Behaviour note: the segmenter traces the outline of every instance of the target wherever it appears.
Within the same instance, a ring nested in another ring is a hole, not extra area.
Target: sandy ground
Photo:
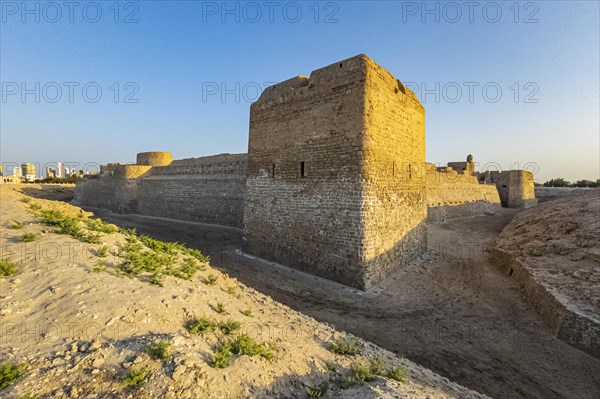
[[[211,254],[213,266],[233,276],[245,284],[300,312],[366,339],[429,368],[453,381],[496,398],[551,398],[600,399],[600,361],[555,338],[547,329],[530,305],[521,297],[517,283],[488,263],[484,251],[518,211],[510,209],[503,209],[495,215],[454,220],[429,227],[429,251],[424,257],[372,291],[365,293],[281,266],[240,255],[242,232],[237,229],[134,215],[116,215],[106,211],[94,210],[103,218],[121,226],[132,227],[158,238],[176,240]]]
[[[497,247],[506,252],[512,254],[528,268],[539,282],[580,312],[600,321],[600,189],[590,189],[586,191],[572,192],[571,196],[545,203],[536,208],[529,209],[519,214],[503,231],[496,240]]]
[[[250,265],[239,277],[252,282],[262,281],[258,288],[273,287],[284,282],[304,291],[272,291],[294,299],[324,319],[323,308],[343,321],[362,322],[362,327],[375,332],[382,327],[379,323],[368,324],[364,306],[343,315],[338,311],[348,303],[375,303],[381,300],[398,301],[387,297],[388,287],[379,293],[362,294],[321,280],[310,281],[283,268],[279,271],[242,256],[232,256],[230,262],[219,246],[211,264],[189,281],[167,276],[163,287],[150,284],[142,278],[131,278],[115,274],[115,265],[121,260],[114,254],[107,256],[102,270],[97,270],[99,245],[105,244],[113,250],[125,240],[121,233],[103,234],[101,244],[85,244],[69,236],[56,234],[52,227],[42,225],[30,209],[31,205],[87,217],[80,209],[62,202],[37,199],[21,202],[25,195],[40,198],[69,199],[69,188],[0,186],[0,237],[3,258],[18,264],[18,274],[0,279],[0,363],[17,362],[27,365],[24,377],[0,393],[2,397],[17,398],[27,394],[31,397],[114,398],[225,398],[252,397],[306,398],[305,386],[316,386],[323,380],[335,376],[331,364],[344,375],[354,360],[381,357],[386,364],[405,366],[409,382],[403,383],[381,377],[370,383],[347,390],[331,390],[326,397],[355,398],[478,398],[485,397],[371,343],[361,340],[362,355],[353,357],[335,355],[328,350],[330,343],[344,334],[330,326],[289,308],[222,272],[229,267],[232,277],[242,265]],[[242,323],[242,330],[258,341],[273,345],[274,360],[269,361],[258,357],[236,356],[229,367],[219,370],[207,364],[220,337],[214,332],[201,336],[189,334],[183,327],[185,320],[201,316],[211,317],[218,321],[232,319]],[[172,240],[187,241],[197,247],[221,245],[234,250],[239,238],[239,230],[202,226],[193,224],[134,217],[110,217],[123,225],[139,224],[142,231],[147,226]],[[157,338],[171,342],[169,358],[163,363],[150,359],[143,349]],[[144,367],[149,371],[146,383],[140,387],[123,387],[123,379],[130,370]],[[380,322],[392,321],[388,312],[368,312]],[[37,234],[34,242],[22,243],[19,238],[26,233]],[[215,286],[202,283],[211,273],[219,277]],[[217,314],[213,308],[220,302],[225,306],[225,314]],[[25,224],[19,229],[9,228],[14,220]],[[329,288],[333,290],[330,300],[323,290]],[[261,267],[264,273],[256,274],[253,267]],[[420,275],[429,276],[416,265]],[[242,313],[252,308],[251,317]]]

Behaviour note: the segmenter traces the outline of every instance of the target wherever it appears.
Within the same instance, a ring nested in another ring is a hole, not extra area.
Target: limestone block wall
[[[503,172],[503,174],[508,174],[509,182],[509,190],[507,203],[509,208],[525,208],[533,206],[537,204],[537,200],[535,198],[535,194],[533,174],[530,172],[522,170],[513,170],[511,171]]]
[[[354,286],[364,285],[359,263],[359,250],[363,234],[361,221],[362,195],[359,160],[363,149],[362,132],[365,70],[359,60],[342,62],[313,72],[310,77],[297,77],[268,88],[251,107],[246,200],[244,215],[245,251],[302,270]]]
[[[246,154],[222,154],[213,156],[178,160],[174,161],[167,166],[154,167],[148,176],[140,180],[138,184],[138,213],[146,215],[238,227],[242,227],[242,218],[244,206],[246,173]]]
[[[245,188],[246,154],[221,154],[214,156],[171,161],[167,165],[159,166],[110,164],[101,166],[101,173],[96,176],[79,179],[76,186],[74,202],[80,205],[104,208],[120,213],[132,213],[207,223],[214,223],[241,228]],[[165,158],[161,156],[147,160],[151,163],[164,163]],[[138,154],[138,161],[145,161],[144,155]]]
[[[438,172],[434,166],[425,169],[425,176],[427,196],[428,222],[441,222],[453,218],[477,215],[496,210],[501,207],[500,197],[496,185],[492,184],[480,184],[477,177],[458,173],[456,171]]]
[[[182,220],[225,225],[241,228],[245,187],[245,179],[208,179],[192,177],[186,178],[161,177],[157,176],[145,179],[141,179],[138,183],[138,205],[136,213],[152,216],[163,217]]]
[[[196,175],[206,178],[222,178],[226,179],[233,176],[245,177],[246,173],[246,168],[247,154],[219,154],[217,155],[185,159],[172,161],[169,165],[163,166],[159,166],[152,168],[151,175],[154,176],[158,175],[165,176]]]
[[[145,152],[141,153],[138,153],[136,157],[136,165],[158,166],[162,166],[169,165],[173,161],[172,154],[169,152]]]
[[[169,152],[147,152],[137,154],[136,165],[103,164],[99,176],[85,177],[77,182],[74,201],[80,205],[106,208],[116,212],[133,213],[244,228],[245,250],[249,253],[362,289],[369,289],[426,249],[426,222],[482,213],[499,206],[501,199],[515,206],[526,206],[534,198],[532,177],[524,173],[489,175],[496,185],[480,184],[472,174],[475,168],[470,155],[465,162],[451,163],[465,173],[457,173],[450,167],[438,169],[433,165],[425,166],[425,111],[415,95],[389,72],[363,54],[313,71],[309,77],[299,76],[267,88],[251,107],[248,154],[221,154],[205,157],[174,160]]]
[[[499,193],[502,205],[511,208],[525,208],[537,205],[537,201],[535,197],[535,192],[533,174],[530,172],[522,170],[512,170],[503,172],[495,171],[489,171],[479,174],[479,178],[482,182],[495,184]]]
[[[364,237],[361,246],[361,262],[364,273],[364,281],[367,288],[380,281],[424,251],[427,243],[426,224],[427,213],[425,193],[425,180],[419,169],[425,162],[425,111],[415,95],[388,71],[367,58],[366,63],[364,134],[364,148],[362,160]]]
[[[138,194],[137,187],[138,179],[119,179],[112,176],[99,174],[95,176],[87,176],[77,180],[73,202],[78,205],[108,209],[120,213],[137,213],[137,206]]]
[[[309,78],[297,77],[268,88],[251,108],[246,200],[244,215],[245,251],[259,256],[360,288],[369,288],[425,247],[425,215],[424,185],[418,177],[402,181],[401,166],[424,161],[424,112],[416,98],[386,71],[363,54],[350,59],[313,71]]]
[[[449,167],[461,174],[473,175],[475,171],[475,164],[471,161],[467,161],[465,162],[448,162],[447,165]]]

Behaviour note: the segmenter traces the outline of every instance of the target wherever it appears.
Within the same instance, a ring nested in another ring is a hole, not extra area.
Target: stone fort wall
[[[176,160],[167,152],[141,152],[133,165],[108,164],[101,167],[101,173],[77,180],[74,202],[80,205],[103,208],[122,213],[132,213],[244,228],[246,252],[362,289],[368,289],[426,249],[426,221],[439,222],[453,217],[470,216],[494,209],[501,203],[495,184],[481,184],[473,174],[472,156],[465,162],[453,163],[461,170],[457,174],[451,167],[439,168],[425,162],[425,113],[416,96],[389,72],[363,54],[311,72],[310,77],[299,76],[267,88],[251,108],[248,154],[228,154]]]
[[[424,251],[427,246],[426,221],[427,217],[425,180],[423,175],[418,173],[419,167],[425,163],[425,110],[413,92],[406,87],[389,72],[367,57],[364,66],[366,70],[364,123],[364,150],[363,157],[360,161],[363,166],[360,178],[363,185],[363,199],[364,224],[363,251],[360,266],[364,271],[366,287],[376,284]]]
[[[511,208],[526,208],[537,205],[538,202],[535,196],[534,178],[532,172],[521,170],[510,170],[508,171],[488,171],[479,174],[479,178],[483,183],[490,184],[495,184],[498,190],[502,205]]]
[[[427,194],[428,222],[442,222],[448,219],[484,214],[486,212],[492,212],[502,207],[498,191],[495,184],[480,184],[477,177],[464,173],[460,173],[450,168],[438,168],[433,164],[428,163],[425,167],[425,174]]]
[[[171,161],[169,165],[164,165],[165,158],[161,158],[160,166],[111,164],[102,166],[100,174],[77,180],[74,203],[107,209],[120,213],[130,213],[231,226],[241,228],[245,185],[246,163],[247,154],[222,154],[220,155]]]
[[[400,265],[411,259],[426,247],[424,182],[418,174],[404,178],[400,166],[425,162],[424,110],[412,92],[406,89],[388,72],[363,54],[314,71],[308,77],[298,77],[268,88],[251,109],[247,193],[244,215],[245,250],[253,254],[363,289],[371,287]]]

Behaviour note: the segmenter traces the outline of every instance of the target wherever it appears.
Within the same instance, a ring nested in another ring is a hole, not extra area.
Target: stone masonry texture
[[[425,162],[425,140],[424,109],[413,94],[388,72],[363,54],[353,58],[313,71],[309,77],[297,77],[268,88],[251,108],[246,197],[244,214],[245,250],[250,253],[349,285],[367,290],[426,248],[426,215],[424,176],[416,171]]]
[[[309,77],[299,76],[267,88],[256,103],[251,104],[248,154],[226,154],[177,160],[168,152],[145,152],[137,154],[136,164],[103,164],[100,173],[77,180],[74,203],[102,208],[121,213],[133,213],[243,228],[245,252],[362,289],[370,289],[426,249],[426,223],[483,213],[499,207],[501,202],[514,207],[530,206],[535,200],[532,177],[524,171],[496,172],[475,175],[471,156],[464,162],[455,162],[441,168],[425,163],[425,112],[415,95],[389,72],[363,54],[313,71]]]

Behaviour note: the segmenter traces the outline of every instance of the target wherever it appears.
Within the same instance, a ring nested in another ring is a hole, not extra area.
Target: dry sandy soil
[[[164,240],[176,240],[211,255],[211,266],[230,275],[242,283],[298,311],[356,335],[423,365],[452,380],[495,398],[553,398],[600,399],[600,361],[555,338],[520,294],[518,284],[489,264],[484,250],[512,219],[517,211],[504,209],[496,215],[455,220],[429,227],[429,250],[424,257],[372,291],[365,293],[278,265],[241,255],[242,235],[239,229],[134,215],[118,215],[102,210],[94,210],[97,216],[123,227],[136,227],[139,232]],[[41,190],[32,188],[27,191],[28,195],[55,198],[52,189]],[[73,196],[65,193],[63,199],[68,200]]]
[[[503,231],[496,240],[496,246],[500,249],[516,256],[518,260],[523,261],[537,280],[585,314],[600,321],[600,190],[591,190],[545,203],[536,208],[531,208],[520,213]]]
[[[498,237],[490,254],[493,261],[522,285],[524,297],[528,298],[552,330],[556,331],[557,336],[591,354],[600,357],[600,189],[589,189],[584,191],[572,192],[571,196],[543,203],[539,206],[519,213]]]
[[[429,226],[429,250],[425,256],[372,291],[365,293],[275,264],[241,256],[242,232],[238,229],[135,215],[119,215],[95,209],[97,215],[120,226],[135,227],[141,232],[165,240],[176,240],[210,254],[213,266],[233,276],[245,284],[296,310],[363,338],[425,366],[451,380],[495,398],[584,399],[600,399],[600,360],[578,350],[553,336],[528,302],[521,297],[519,285],[488,262],[485,250],[516,214],[517,210],[503,209],[495,215],[452,220],[442,224]]]
[[[359,340],[362,352],[356,356],[336,355],[327,350],[331,343],[345,334],[324,323],[291,309],[224,273],[226,264],[218,255],[190,280],[166,276],[163,287],[150,284],[145,277],[128,277],[118,273],[116,266],[123,260],[116,255],[118,246],[125,244],[125,236],[119,232],[102,235],[101,243],[86,244],[67,235],[55,233],[55,228],[41,224],[34,208],[53,209],[84,220],[91,215],[66,203],[39,198],[69,199],[69,188],[3,185],[0,191],[2,257],[17,264],[17,274],[0,279],[0,363],[15,362],[25,364],[25,375],[0,393],[4,397],[137,398],[170,398],[307,397],[306,386],[318,386],[323,380],[346,375],[352,362],[380,357],[387,364],[405,367],[408,381],[404,383],[381,377],[369,383],[344,390],[332,388],[325,397],[356,398],[481,398],[485,396],[460,386],[412,362],[366,341]],[[241,331],[268,345],[275,357],[270,361],[257,356],[235,356],[229,367],[219,369],[208,366],[215,347],[223,337],[219,334],[192,335],[183,326],[187,319],[205,316],[221,322],[231,319],[242,323]],[[337,314],[338,318],[361,323],[363,328],[378,331],[382,324],[369,325],[363,304],[387,298],[388,287],[379,293],[363,294],[334,285],[331,312],[335,314],[345,301],[363,303],[357,314]],[[198,248],[207,244],[203,237],[194,233],[196,225],[170,221],[114,217],[121,224],[150,225],[172,240],[187,241]],[[254,276],[249,281],[263,280],[274,293],[276,286],[289,280],[291,290],[307,284],[306,276],[289,277],[291,272],[279,273],[272,267],[260,276],[250,268],[240,277]],[[313,298],[317,291],[304,289],[296,292],[282,291],[322,313],[330,300],[325,293]],[[158,338],[170,341],[170,354],[165,362],[153,360],[143,350]],[[228,249],[238,242],[239,231],[212,227],[216,230],[208,245],[223,241]],[[122,382],[129,371],[148,369],[146,384],[126,388]],[[382,322],[395,315],[375,308],[369,315]],[[112,249],[108,257],[100,258],[97,251],[104,244]],[[425,263],[414,270],[420,275],[432,276]],[[314,284],[315,290],[325,289],[330,284],[319,279]],[[37,235],[33,242],[21,242],[20,238],[27,233]],[[241,257],[232,257],[239,260],[236,267],[257,262]],[[209,285],[203,282],[211,274],[218,277],[215,285]],[[223,303],[225,313],[214,312],[218,303]],[[22,228],[11,228],[15,221],[25,223]],[[246,309],[252,309],[252,315],[243,314]],[[23,202],[24,197],[38,197]]]

